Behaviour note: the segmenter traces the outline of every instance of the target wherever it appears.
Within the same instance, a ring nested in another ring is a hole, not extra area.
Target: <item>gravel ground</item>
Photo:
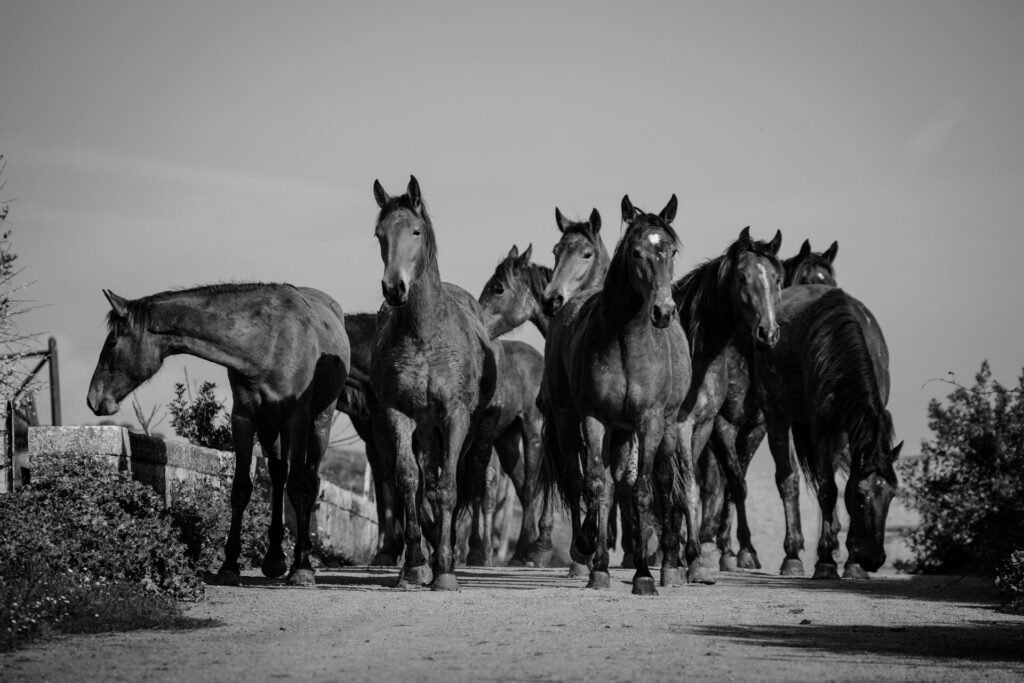
[[[663,588],[657,597],[641,598],[630,595],[630,570],[613,569],[611,590],[587,591],[582,580],[565,578],[565,569],[459,568],[459,593],[395,590],[397,569],[359,568],[319,571],[316,589],[288,588],[249,573],[240,588],[209,586],[207,601],[188,607],[188,616],[216,622],[194,629],[67,637],[0,657],[0,681],[204,681],[245,680],[404,681],[713,680],[1021,680],[1024,675],[1024,618],[1000,613],[990,583],[974,578],[909,576],[884,573],[867,582],[825,582],[779,577],[767,572],[719,573],[717,585]]]

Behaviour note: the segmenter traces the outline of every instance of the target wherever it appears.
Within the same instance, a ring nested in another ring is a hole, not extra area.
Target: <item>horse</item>
[[[550,317],[575,295],[601,286],[609,266],[609,255],[600,237],[601,218],[596,208],[591,211],[588,221],[572,221],[563,216],[557,206],[555,210],[556,224],[563,235],[554,247],[555,267],[550,280],[542,295],[542,311]]]
[[[727,365],[731,370],[725,402],[715,421],[711,439],[698,460],[703,510],[700,537],[703,562],[710,567],[715,548],[719,551],[719,570],[730,571],[740,568],[760,569],[761,565],[749,534],[739,533],[740,546],[738,554],[732,550],[729,508],[735,505],[722,480],[724,474],[718,462],[738,460],[744,482],[748,467],[765,434],[764,418],[757,406],[756,395],[751,378],[752,362],[749,345],[730,343],[726,350],[729,355]],[[805,240],[797,254],[782,261],[784,288],[797,284],[819,284],[836,285],[834,261],[839,246],[835,241],[824,253],[812,252],[809,240]]]
[[[602,288],[590,293],[581,293],[561,305],[555,324],[560,334],[550,334],[546,343],[544,399],[547,420],[556,426],[558,437],[552,447],[559,450],[559,460],[583,458],[587,513],[585,522],[572,541],[577,563],[592,562],[588,588],[609,589],[608,516],[611,506],[613,481],[627,481],[632,490],[633,548],[645,548],[653,532],[650,518],[656,462],[662,511],[671,517],[674,480],[671,467],[675,460],[676,419],[690,382],[689,346],[678,320],[672,293],[672,275],[679,242],[672,224],[678,207],[675,194],[657,216],[634,208],[627,195],[620,204],[626,229],[615,250]],[[646,552],[635,553],[634,595],[657,594]],[[664,569],[673,564],[671,541],[676,534],[663,532]],[[635,435],[638,445],[634,459],[631,444]],[[549,375],[548,365],[557,371]],[[671,519],[662,526],[672,527]]]
[[[735,434],[714,451],[715,461],[709,462],[711,455],[703,456],[705,448],[722,429],[724,418],[736,419],[735,413],[750,410],[751,399],[740,392],[737,401],[735,389],[749,382],[749,358],[757,345],[771,346],[778,340],[779,331],[774,310],[781,289],[782,265],[777,255],[781,244],[781,231],[769,242],[753,240],[747,226],[721,255],[709,260],[690,271],[673,286],[682,326],[691,344],[693,379],[681,416],[683,450],[689,448],[703,483],[712,464],[720,467],[737,510],[738,532],[742,548],[749,544],[749,530],[744,503],[746,494],[743,472],[733,444],[736,440]],[[688,539],[686,559],[690,564],[690,581],[713,582],[700,558],[696,536]],[[709,517],[707,488],[704,484],[702,528],[706,527]],[[684,455],[680,468],[692,467]]]
[[[236,466],[231,495],[232,516],[223,564],[217,574],[222,583],[239,584],[240,528],[253,486],[249,473],[255,437],[266,453],[273,491],[268,551],[260,568],[267,577],[279,577],[287,571],[290,585],[315,585],[310,556],[309,522],[319,490],[318,468],[328,443],[336,403],[345,383],[350,363],[350,349],[340,304],[319,290],[283,284],[248,283],[214,285],[162,292],[131,301],[103,289],[112,310],[107,315],[108,332],[88,390],[87,403],[96,415],[113,415],[127,395],[157,372],[166,356],[186,353],[226,367],[232,394],[231,427]],[[283,493],[285,485],[296,515],[297,533],[293,564],[288,570],[281,548],[283,533]]]
[[[380,211],[374,229],[384,267],[381,284],[385,302],[379,313],[371,362],[371,384],[383,411],[379,438],[387,438],[396,455],[398,488],[404,503],[405,561],[399,577],[399,588],[416,588],[429,583],[434,590],[458,590],[458,582],[454,570],[454,518],[463,508],[463,498],[456,499],[457,476],[462,469],[467,477],[482,480],[490,457],[496,413],[489,405],[495,393],[501,348],[493,344],[483,328],[478,302],[462,288],[441,281],[437,260],[436,236],[416,178],[411,176],[405,195],[390,197],[377,180],[372,188]],[[420,445],[425,495],[433,507],[437,536],[432,568],[427,565],[420,543],[422,536],[417,504],[421,467],[412,451],[414,436]]]
[[[492,339],[511,331],[528,321],[532,323],[543,337],[547,336],[550,317],[543,311],[543,294],[551,281],[553,273],[551,268],[531,262],[532,244],[520,255],[517,245],[512,247],[505,258],[498,264],[493,275],[486,282],[478,299],[481,307],[485,328]]]
[[[814,579],[839,579],[835,556],[840,526],[836,513],[837,489],[834,475],[841,470],[850,472],[844,495],[850,522],[846,543],[848,552],[843,578],[865,578],[885,563],[884,534],[889,505],[898,485],[894,464],[902,448],[902,442],[893,447],[893,422],[886,407],[890,385],[887,348],[878,323],[862,303],[839,288],[820,285],[797,285],[784,290],[777,312],[783,333],[773,349],[758,348],[755,357],[758,399],[766,420],[769,445],[776,467],[776,479],[786,514],[785,569],[804,571],[798,555],[804,544],[800,528],[797,479],[790,454],[790,433],[801,469],[817,495],[822,517]]]

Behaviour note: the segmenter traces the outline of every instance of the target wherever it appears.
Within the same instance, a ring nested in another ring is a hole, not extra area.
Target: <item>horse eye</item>
[[[493,289],[495,293],[499,295],[503,294],[505,290],[504,286],[500,284],[496,284]]]
[[[584,259],[588,259],[592,258],[593,254],[593,252],[586,252],[582,255]]]
[[[417,229],[418,230],[414,230],[412,234],[415,236],[419,236],[421,235],[421,231]]]
[[[632,257],[638,259],[641,257],[641,253],[640,253],[639,249],[633,249],[631,253]]]

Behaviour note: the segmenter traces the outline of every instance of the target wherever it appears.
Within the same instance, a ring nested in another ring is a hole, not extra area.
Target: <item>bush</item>
[[[1010,556],[996,571],[996,584],[1008,599],[1008,609],[1013,612],[1024,613],[1024,550],[1015,550]]]
[[[202,599],[205,588],[186,554],[179,531],[163,508],[162,499],[150,489],[88,456],[57,457],[41,455],[34,460],[34,483],[0,498],[0,528],[5,529],[0,541],[0,647],[6,648],[53,630],[91,630],[174,620],[181,616],[174,601]]]
[[[223,407],[223,403],[217,399],[214,393],[216,386],[213,382],[202,382],[197,388],[197,393],[194,398],[187,383],[176,383],[174,389],[175,397],[168,406],[171,416],[171,425],[177,435],[196,445],[226,451],[233,451],[232,435],[228,416]]]
[[[983,572],[991,575],[1001,571],[1001,586],[1019,596],[1023,589],[1020,552],[1024,547],[1024,375],[1020,378],[1018,388],[1009,389],[992,380],[989,365],[985,361],[979,370],[973,388],[959,387],[949,395],[947,406],[933,399],[928,406],[929,424],[935,438],[923,444],[922,458],[901,464],[905,496],[909,505],[921,512],[922,524],[908,535],[915,559],[909,568],[916,571],[943,573]]]

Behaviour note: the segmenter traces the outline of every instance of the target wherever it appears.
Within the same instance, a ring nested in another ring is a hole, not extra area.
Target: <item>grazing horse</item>
[[[383,411],[381,435],[389,440],[397,458],[397,475],[404,508],[405,559],[398,586],[411,588],[430,583],[434,590],[457,590],[458,584],[454,569],[453,541],[458,469],[465,468],[468,477],[482,479],[490,456],[495,418],[489,404],[494,396],[501,348],[492,344],[482,325],[478,302],[462,289],[440,280],[435,234],[415,177],[411,177],[405,194],[391,198],[376,180],[373,193],[380,209],[375,228],[384,267],[381,283],[385,301],[377,323],[371,366],[371,384]],[[422,470],[425,497],[432,504],[437,532],[433,570],[427,565],[421,546],[422,535],[417,502]],[[418,443],[421,463],[417,463],[413,448],[414,436]]]
[[[232,517],[223,564],[218,573],[224,583],[238,584],[241,522],[253,488],[249,473],[255,437],[267,456],[273,491],[268,551],[261,568],[266,577],[280,577],[287,569],[281,546],[283,535],[283,493],[285,486],[296,514],[297,534],[294,558],[287,581],[300,586],[316,583],[310,557],[309,522],[319,489],[318,467],[328,444],[336,403],[346,381],[350,360],[350,349],[340,305],[322,291],[283,284],[223,284],[154,294],[137,300],[126,300],[104,289],[111,310],[107,315],[108,334],[91,381],[86,402],[97,416],[117,413],[121,400],[155,374],[168,355],[187,353],[227,368],[232,395],[231,428],[236,460],[231,496]]]
[[[797,476],[793,470],[789,444],[792,433],[798,463],[817,494],[822,520],[814,578],[828,579],[839,578],[834,553],[838,548],[838,532],[836,471],[850,471],[844,497],[851,522],[846,541],[848,553],[844,578],[865,578],[885,563],[884,538],[888,507],[898,485],[894,465],[903,443],[893,447],[893,423],[886,406],[889,390],[888,356],[881,330],[864,305],[839,288],[819,285],[798,285],[784,290],[778,311],[782,334],[778,344],[770,349],[758,348],[755,358],[758,396],[767,424],[769,446],[776,465],[776,479],[786,514],[785,570],[804,572],[798,555],[803,546],[799,515]]]
[[[579,534],[573,540],[574,559],[581,563],[592,560],[588,588],[609,588],[608,517],[611,506],[613,482],[627,481],[632,490],[633,548],[645,548],[653,532],[651,518],[656,462],[662,510],[671,515],[674,480],[672,466],[675,460],[676,418],[690,382],[689,347],[678,320],[672,294],[672,273],[679,242],[671,223],[678,207],[675,194],[658,216],[634,209],[627,195],[622,200],[622,215],[627,227],[615,250],[602,289],[586,294],[581,293],[562,306],[556,321],[560,334],[547,337],[544,411],[559,432],[554,448],[568,450],[557,458],[564,461],[583,458],[587,515]],[[634,595],[656,594],[646,552],[635,553]],[[635,460],[631,446],[635,435],[638,443]],[[548,374],[547,364],[561,372]],[[663,541],[674,534],[662,534]]]
[[[740,546],[738,554],[731,548],[731,529],[728,508],[735,505],[722,479],[724,473],[718,462],[738,460],[744,481],[751,460],[764,438],[765,430],[764,419],[758,407],[752,379],[752,358],[748,344],[731,343],[727,349],[729,356],[727,364],[731,371],[725,402],[716,418],[710,442],[701,454],[698,465],[703,511],[700,535],[703,562],[710,567],[714,548],[720,552],[719,568],[726,572],[738,568],[757,569],[761,566],[751,538],[740,533]],[[839,246],[835,241],[825,253],[812,252],[809,241],[805,240],[798,254],[782,261],[784,271],[783,288],[798,284],[836,284],[834,261]]]
[[[691,345],[694,378],[681,415],[684,447],[691,447],[691,457],[701,456],[726,419],[737,419],[738,414],[753,410],[754,398],[736,389],[749,383],[749,360],[756,345],[771,346],[778,340],[779,330],[774,310],[781,290],[782,266],[777,256],[781,243],[780,231],[770,242],[752,240],[747,227],[723,254],[702,264],[685,275],[674,287],[674,296],[678,306],[681,322]],[[714,450],[715,463],[708,462],[709,456],[696,461],[703,481],[716,462],[720,467],[737,510],[737,525],[742,550],[749,546],[750,536],[744,503],[746,490],[742,468],[734,446],[738,435],[733,434]],[[698,559],[697,538],[695,534],[688,539],[686,560],[690,563],[691,580],[711,581]],[[705,525],[708,519],[708,498],[703,496]]]

